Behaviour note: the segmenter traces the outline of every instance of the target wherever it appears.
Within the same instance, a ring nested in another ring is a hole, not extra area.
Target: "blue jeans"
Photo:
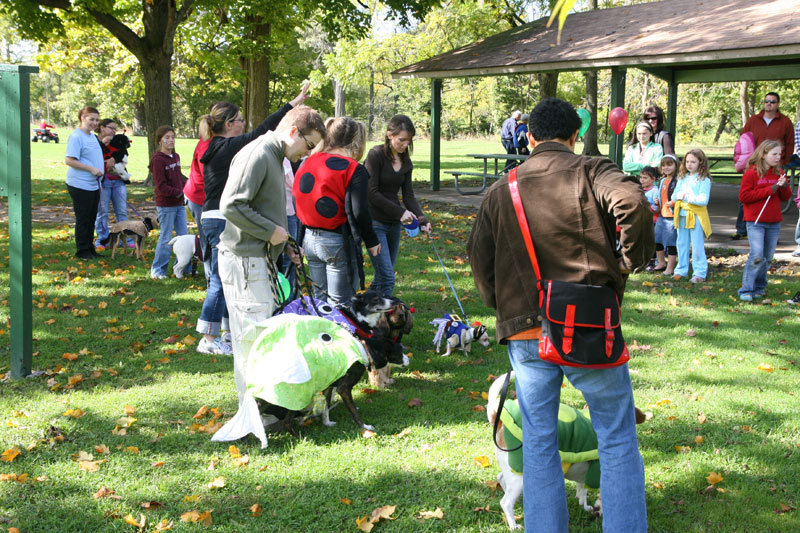
[[[157,207],[158,219],[160,228],[160,232],[151,269],[151,275],[167,275],[166,271],[171,255],[171,249],[169,242],[172,238],[173,228],[177,236],[188,234],[185,208],[182,204],[181,206],[161,207]]]
[[[95,221],[95,229],[98,241],[105,241],[109,235],[109,210],[110,204],[113,205],[116,221],[117,222],[128,220],[127,209],[127,189],[125,184],[120,180],[112,180],[105,178],[102,182],[96,220]]]
[[[741,236],[747,236],[747,227],[744,221],[744,215],[743,204],[739,202],[739,208],[735,227],[736,229],[736,233]]]
[[[193,202],[187,198],[186,200],[186,204],[197,226],[198,234],[200,240],[201,246],[205,239],[201,217],[202,215],[202,205]],[[210,257],[206,257],[204,252],[204,274],[208,285],[210,275],[211,265]]]
[[[374,278],[368,290],[376,292],[382,296],[388,298],[392,297],[395,280],[395,275],[394,268],[399,250],[401,231],[401,226],[400,222],[388,224],[373,220],[373,226],[381,247],[380,253],[376,256],[369,256],[374,269]]]
[[[314,296],[319,299],[325,299],[324,291],[328,296],[327,301],[333,305],[343,302],[348,302],[358,289],[359,277],[355,260],[348,261],[348,255],[345,246],[349,247],[351,251],[350,257],[354,260],[355,244],[350,236],[346,238],[340,233],[331,231],[307,228],[305,235],[303,245],[309,268],[309,275],[315,284],[314,291]]]
[[[225,229],[226,221],[222,219],[212,219],[203,220],[205,242],[201,241],[204,257],[209,257],[208,284],[207,294],[201,310],[201,314],[196,326],[196,331],[202,334],[218,336],[223,322],[228,323],[228,313],[218,268],[218,247],[221,233]]]
[[[523,420],[523,488],[525,532],[567,533],[569,520],[564,477],[558,448],[557,425],[561,386],[564,376],[582,393],[590,411],[592,424],[597,435],[601,469],[601,489],[603,509],[603,532],[630,533],[647,531],[644,469],[636,435],[633,393],[627,364],[607,369],[597,369],[561,366],[542,361],[538,354],[538,340],[511,340],[508,344],[509,357],[515,373],[517,395]]]
[[[798,249],[800,249],[800,215],[799,215],[797,224],[795,229],[794,238],[798,246]]]
[[[507,154],[512,155],[517,154],[516,149],[514,146],[513,139],[506,140],[500,140]],[[508,159],[502,173],[506,173],[512,168],[518,165],[519,161]]]
[[[677,232],[678,261],[673,274],[681,276],[688,276],[689,268],[690,246],[691,248],[691,262],[693,275],[703,278],[707,278],[708,266],[704,245],[705,241],[705,235],[699,217],[695,217],[695,227],[688,230],[685,226],[686,216],[679,216],[679,226]]]
[[[743,272],[742,287],[738,290],[739,294],[763,295],[767,285],[767,273],[777,245],[781,222],[769,223],[760,222],[757,224],[747,221],[747,233],[750,249],[748,259]]]

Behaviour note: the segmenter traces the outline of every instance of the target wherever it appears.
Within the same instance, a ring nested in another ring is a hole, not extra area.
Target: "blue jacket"
[[[528,147],[528,141],[526,136],[524,136],[522,142],[520,142],[519,137],[520,132],[527,134],[528,130],[528,126],[524,123],[519,125],[516,129],[514,133],[513,141],[514,147],[518,149]]]

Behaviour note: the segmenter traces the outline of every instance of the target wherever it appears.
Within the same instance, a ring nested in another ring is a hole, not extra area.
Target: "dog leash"
[[[493,441],[496,447],[502,451],[507,452],[512,452],[517,450],[522,447],[522,444],[512,449],[505,449],[499,446],[497,442],[497,434],[502,411],[503,410],[508,388],[510,381],[511,369],[506,373],[506,377],[500,392],[497,415],[496,414],[493,426]]]
[[[433,239],[430,232],[428,232],[429,241],[432,245],[435,253],[453,293],[461,311],[465,324],[469,324],[468,318],[449,275],[440,255]]]

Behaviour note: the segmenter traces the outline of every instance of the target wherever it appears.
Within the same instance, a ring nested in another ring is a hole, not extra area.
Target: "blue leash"
[[[454,295],[457,302],[461,311],[465,325],[469,323],[466,313],[458,296],[455,288],[440,255],[433,239],[429,231],[428,236],[429,240],[433,246],[436,255]]]

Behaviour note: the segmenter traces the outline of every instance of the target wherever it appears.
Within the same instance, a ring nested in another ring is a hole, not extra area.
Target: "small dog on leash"
[[[446,341],[446,352],[441,356],[448,356],[456,349],[461,349],[464,353],[468,355],[470,351],[472,343],[476,341],[485,347],[490,346],[490,340],[486,327],[479,322],[475,322],[472,326],[468,326],[458,315],[453,315],[445,313],[442,318],[432,320],[430,324],[437,326],[437,332],[434,338],[433,342],[436,346],[436,352],[439,353],[442,340]]]
[[[403,366],[407,366],[409,359],[403,352],[406,348],[402,343],[403,335],[409,334],[413,327],[415,309],[408,307],[400,298],[391,298],[392,308],[380,316],[375,329],[377,333],[383,340],[387,358],[391,364],[379,369],[374,369],[369,372],[369,380],[372,387],[383,388],[395,382],[390,377],[393,361],[400,360],[404,361]]]
[[[588,410],[579,410],[561,403],[559,408],[558,433],[558,444],[565,478],[576,483],[576,497],[583,509],[598,516],[602,516],[602,502],[600,493],[594,505],[588,505],[588,488],[599,488],[600,474],[600,465],[597,447],[597,438],[588,415]],[[501,413],[499,398],[506,376],[505,373],[494,380],[489,390],[486,412],[490,425],[494,426],[497,416],[501,417],[496,436],[495,454],[500,470],[497,480],[505,492],[500,503],[510,529],[521,529],[514,516],[514,507],[523,490],[522,463],[522,448],[514,450],[522,441],[521,415],[516,401],[506,397]],[[636,423],[640,424],[646,420],[645,414],[636,407]],[[512,370],[510,380],[514,381],[514,374]]]
[[[117,248],[122,243],[123,250],[128,237],[133,238],[136,244],[135,251],[135,255],[139,260],[143,261],[143,241],[155,227],[153,220],[149,216],[140,221],[136,220],[129,220],[113,223],[109,228],[109,240],[112,250],[112,259]]]
[[[388,362],[382,350],[370,350],[370,340],[375,338],[374,329],[382,313],[389,311],[391,307],[391,301],[378,295],[369,293],[355,294],[347,304],[341,304],[336,307],[355,328],[355,336],[365,345],[370,367],[379,368],[386,366]],[[352,389],[361,379],[367,371],[367,366],[359,362],[355,362],[348,368],[343,376],[335,381],[324,391],[325,407],[322,413],[322,423],[326,426],[332,426],[337,423],[330,420],[329,412],[332,405],[332,394],[336,391],[349,411],[354,422],[362,429],[374,430],[373,426],[365,424],[361,419],[352,397]],[[271,404],[261,399],[256,398],[263,421],[267,419],[264,415],[271,415],[284,421],[284,426],[293,433],[291,421],[302,413]]]
[[[173,272],[176,278],[182,278],[186,267],[191,263],[191,274],[193,277],[197,270],[197,263],[203,261],[203,252],[198,235],[188,234],[174,237],[169,242],[177,259],[177,263],[173,267]]]

